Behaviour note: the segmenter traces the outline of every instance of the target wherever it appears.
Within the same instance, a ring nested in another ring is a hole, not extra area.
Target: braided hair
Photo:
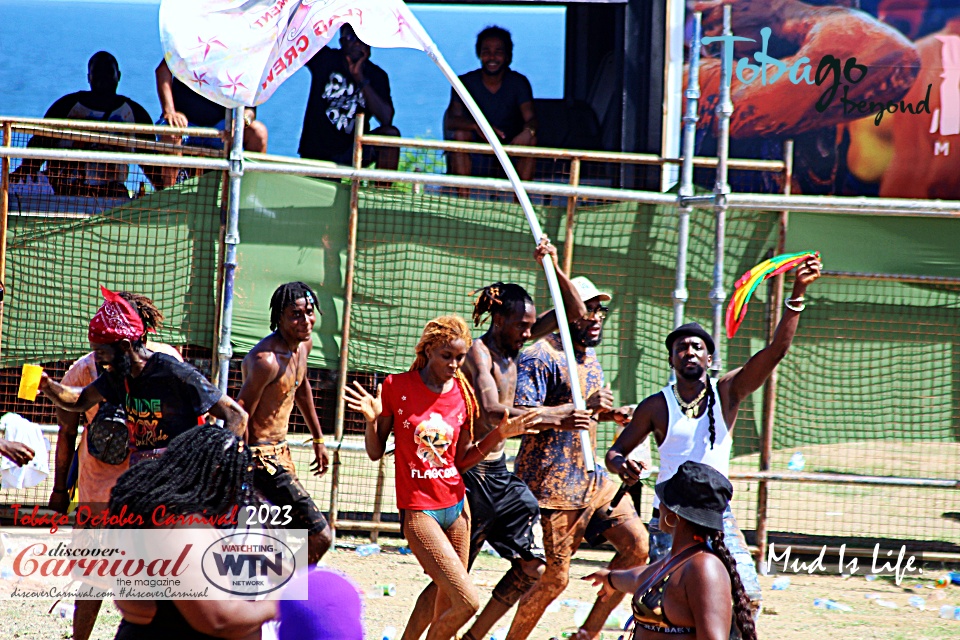
[[[318,313],[317,304],[317,296],[307,284],[299,281],[284,284],[277,288],[273,294],[269,305],[271,310],[270,325],[271,331],[276,331],[279,325],[280,318],[284,309],[289,306],[296,304],[296,301],[302,298],[305,299],[308,305],[312,305]]]
[[[474,326],[480,326],[486,315],[508,316],[516,311],[518,307],[522,310],[528,303],[533,305],[533,300],[523,287],[514,283],[496,282],[471,292],[476,295],[474,309],[472,315]]]
[[[726,568],[731,581],[731,593],[733,602],[734,620],[743,640],[757,640],[757,634],[750,606],[750,602],[737,569],[736,561],[725,544],[722,531],[707,529],[698,525],[694,524],[696,531],[707,540],[712,551],[719,558]]]
[[[167,514],[176,515],[200,514],[214,516],[228,514],[234,507],[257,503],[253,491],[254,469],[250,449],[229,430],[213,426],[201,426],[190,429],[173,439],[162,457],[141,462],[133,466],[119,478],[111,493],[109,508],[111,514],[118,515],[124,506],[128,513],[140,516],[146,522],[152,522],[152,515],[157,506],[164,505]]]
[[[714,406],[716,402],[715,394],[713,385],[708,375],[708,379],[704,382],[707,386],[707,413],[709,424],[710,447],[713,451],[716,437],[716,429],[714,411]]]
[[[418,371],[426,367],[428,362],[426,350],[433,347],[448,344],[458,339],[462,340],[468,350],[473,342],[468,325],[464,319],[456,315],[440,316],[427,322],[421,337],[415,348],[416,357],[409,371]],[[454,377],[454,381],[460,391],[466,406],[466,424],[472,441],[474,417],[479,416],[479,406],[473,388],[459,368]]]

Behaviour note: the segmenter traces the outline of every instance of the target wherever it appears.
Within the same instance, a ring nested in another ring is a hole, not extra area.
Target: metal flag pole
[[[699,65],[701,49],[701,12],[694,13],[693,36],[689,62],[688,85],[685,92],[686,106],[684,117],[682,164],[679,194],[681,201],[678,218],[678,240],[675,287],[673,294],[673,328],[681,326],[684,320],[685,304],[688,299],[688,291],[686,287],[690,217],[693,207],[689,204],[685,204],[683,200],[694,195],[693,174],[693,159],[695,151],[696,128],[698,120],[698,101],[700,97],[699,80]],[[674,375],[671,368],[671,378]]]
[[[457,75],[441,55],[432,41],[425,37],[425,33],[419,33],[419,37],[426,53],[435,63],[451,84],[480,127],[493,149],[515,191],[522,209],[527,219],[534,241],[538,244],[543,234],[541,227],[528,196],[512,163],[508,157],[493,129]],[[557,277],[551,260],[542,260],[548,286],[555,308],[564,352],[567,363],[572,400],[576,409],[585,409],[586,405],[582,394],[571,337]],[[587,471],[592,473],[595,468],[594,454],[589,432],[585,430],[580,432],[581,446]]]
[[[710,293],[710,300],[713,306],[712,334],[716,347],[712,362],[711,369],[716,377],[722,369],[723,324],[725,292],[723,287],[726,213],[728,205],[727,196],[731,193],[728,181],[728,169],[730,126],[730,121],[733,110],[730,79],[731,75],[730,63],[724,55],[721,64],[721,78],[718,105],[716,111],[718,117],[717,148],[718,161],[714,191],[715,203],[715,257],[713,275],[713,287]],[[728,36],[732,35],[730,5],[723,5],[723,35]]]
[[[231,109],[231,147],[229,155],[229,175],[227,223],[224,241],[226,248],[224,259],[224,278],[220,341],[218,349],[219,367],[218,386],[223,393],[227,392],[230,362],[232,355],[231,336],[235,275],[237,264],[237,246],[239,242],[239,216],[241,179],[243,174],[243,143],[244,107]]]

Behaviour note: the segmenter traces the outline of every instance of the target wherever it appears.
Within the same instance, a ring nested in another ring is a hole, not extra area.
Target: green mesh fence
[[[825,277],[811,288],[794,347],[782,363],[774,424],[773,471],[785,471],[788,458],[799,449],[806,457],[806,471],[951,479],[960,477],[958,413],[957,286]],[[85,352],[83,329],[96,306],[95,281],[152,294],[169,317],[163,338],[176,344],[212,344],[220,178],[212,176],[95,213],[12,217],[7,266],[8,301],[3,320],[3,364],[9,367],[26,360],[65,361]],[[518,282],[532,294],[541,312],[550,305],[541,268],[532,259],[534,243],[521,211],[510,195],[473,189],[468,196],[426,184],[361,189],[349,374],[371,389],[386,374],[408,369],[423,324],[433,316],[454,312],[470,318],[474,290],[495,280]],[[577,206],[572,275],[584,275],[614,295],[599,354],[618,403],[632,404],[663,387],[669,374],[662,339],[672,327],[672,298],[676,260],[676,208],[587,200]],[[244,182],[258,187],[244,197],[243,241],[251,246],[238,271],[244,347],[267,333],[269,288],[303,271],[309,283],[330,288],[330,311],[323,322],[341,322],[340,289],[345,272],[346,189],[339,184],[333,191],[312,180],[317,192],[289,177],[269,199],[260,198],[272,180],[264,174]],[[931,548],[960,551],[960,493],[942,489],[772,483],[768,524],[773,535],[853,539],[890,538],[922,541]],[[774,251],[777,215],[730,210],[727,223],[725,285],[730,296],[734,279]],[[710,211],[696,211],[691,218],[686,318],[710,326],[714,219]],[[338,508],[343,519],[369,518],[375,499],[378,467],[361,452],[343,452],[339,471]],[[722,342],[724,368],[740,366],[766,343],[768,288],[759,288],[736,339]],[[333,432],[337,328],[326,326],[322,340],[333,341],[314,356],[311,380],[325,432]],[[762,403],[760,391],[740,405],[732,469],[752,472],[758,468]],[[563,254],[565,199],[534,197],[540,223]],[[745,530],[756,527],[757,482],[737,481],[734,508]],[[297,457],[304,483],[325,510],[330,503],[330,476],[318,480],[307,474],[308,451]],[[382,508],[384,520],[396,520],[392,461],[388,459]],[[363,425],[358,415],[347,412],[346,442],[360,446]],[[3,393],[10,409],[31,409],[15,399],[15,378],[9,375]],[[604,428],[598,440],[601,456],[614,438],[612,426]],[[619,168],[611,166],[590,174],[613,184]],[[856,234],[847,234],[833,251],[861,246]],[[302,203],[285,208],[282,193],[296,190]],[[639,511],[649,513],[651,492],[646,490]],[[231,368],[231,390],[239,386],[238,366]],[[306,433],[295,411],[291,430]]]

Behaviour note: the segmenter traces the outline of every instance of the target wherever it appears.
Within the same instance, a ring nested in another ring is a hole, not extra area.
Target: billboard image
[[[687,56],[693,35],[692,12],[703,11],[702,50],[699,68],[701,93],[695,154],[702,156],[717,155],[716,112],[722,75],[721,60],[727,57],[734,110],[730,122],[730,158],[783,159],[786,139],[795,141],[792,192],[812,195],[878,196],[899,198],[960,199],[960,0],[725,0],[688,3]],[[785,188],[782,174],[739,170],[729,172],[732,191],[779,193]],[[722,4],[730,4],[732,35],[722,35]],[[713,188],[713,171],[697,171],[698,185]]]

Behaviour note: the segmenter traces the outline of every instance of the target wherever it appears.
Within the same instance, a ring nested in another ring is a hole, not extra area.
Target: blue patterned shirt
[[[575,510],[586,507],[596,491],[608,480],[606,474],[598,464],[595,473],[587,473],[581,446],[580,431],[545,429],[538,434],[523,436],[515,465],[515,474],[527,484],[543,509]],[[523,351],[518,362],[518,374],[515,405],[521,407],[558,406],[572,402],[566,360],[559,334],[553,334],[538,341]],[[594,349],[588,348],[585,353],[577,353],[579,381],[585,399],[605,385],[603,371]],[[590,428],[592,447],[596,449],[596,422]]]

